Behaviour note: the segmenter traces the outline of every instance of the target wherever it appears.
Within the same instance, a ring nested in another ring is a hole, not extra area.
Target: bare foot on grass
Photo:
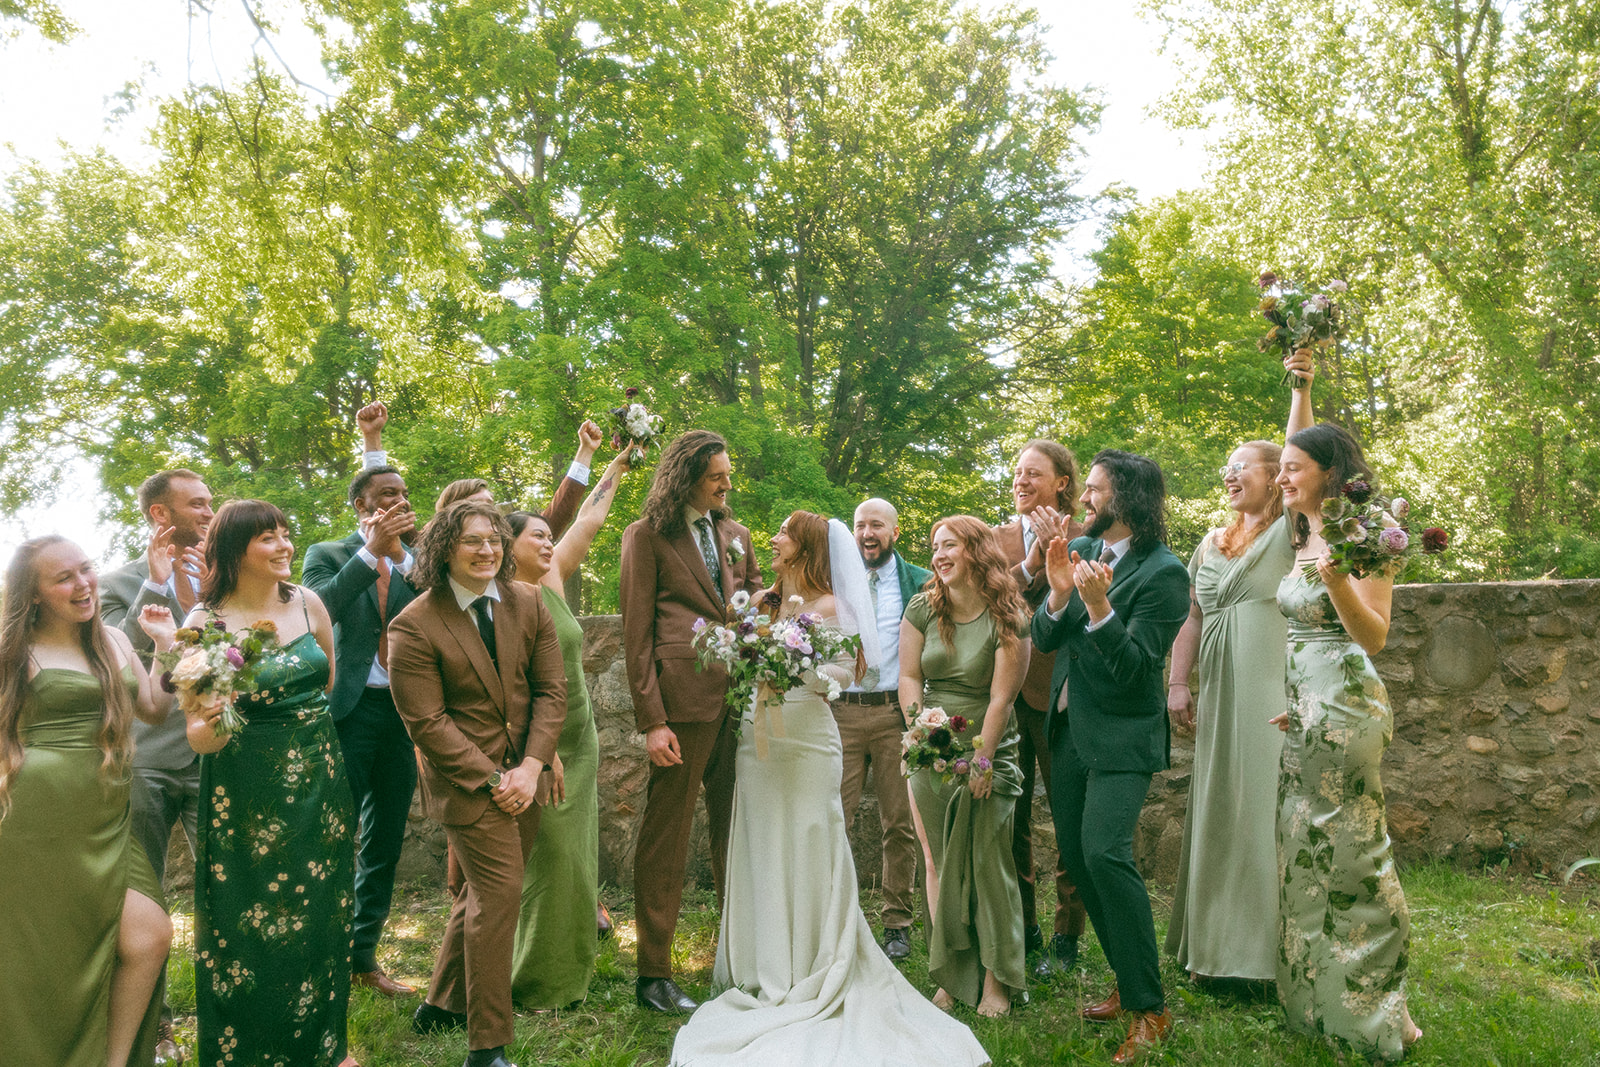
[[[952,1010],[954,1006],[954,1000],[952,996],[942,988],[939,988],[932,998],[932,1003],[941,1010],[948,1012]]]

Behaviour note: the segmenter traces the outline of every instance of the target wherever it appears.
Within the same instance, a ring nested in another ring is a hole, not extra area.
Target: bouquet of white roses
[[[665,420],[660,416],[649,411],[644,404],[635,399],[640,393],[640,389],[631,386],[625,392],[625,404],[611,410],[611,416],[615,427],[612,437],[612,446],[620,452],[625,446],[631,448],[630,465],[635,467],[643,461],[646,449],[653,444],[664,428]]]
[[[175,693],[180,707],[186,714],[197,714],[220,705],[222,710],[215,727],[217,734],[233,733],[241,729],[246,721],[235,707],[237,695],[257,690],[256,672],[266,652],[278,645],[277,628],[271,621],[260,621],[236,634],[230,634],[221,619],[212,619],[197,628],[178,629],[171,649],[156,654],[156,660],[164,670],[159,681],[166,691]]]

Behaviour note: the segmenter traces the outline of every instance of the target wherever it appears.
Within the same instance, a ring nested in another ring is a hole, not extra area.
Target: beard
[[[894,551],[897,542],[892,539],[887,540],[879,539],[875,548],[870,549],[862,546],[858,546],[865,566],[869,569],[875,569],[888,560]]]
[[[1115,516],[1105,511],[1097,511],[1085,530],[1088,537],[1098,538],[1105,534],[1116,521]]]

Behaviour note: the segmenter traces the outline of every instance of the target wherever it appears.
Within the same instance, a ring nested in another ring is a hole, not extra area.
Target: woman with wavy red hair
[[[933,579],[907,606],[901,628],[899,698],[903,708],[938,708],[969,723],[963,734],[979,747],[966,778],[947,783],[933,769],[920,769],[909,780],[928,870],[930,976],[941,986],[933,1001],[946,1009],[958,998],[988,1017],[1009,1013],[1012,996],[1025,988],[1023,916],[1015,864],[1010,847],[1021,777],[1012,707],[1023,682],[1030,655],[1026,607],[991,528],[973,516],[941,518],[932,528]]]

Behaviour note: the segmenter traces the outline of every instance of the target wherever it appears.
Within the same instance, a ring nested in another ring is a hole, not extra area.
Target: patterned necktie
[[[1099,561],[1103,564],[1109,566],[1113,566],[1118,558],[1116,552],[1108,546],[1104,550],[1101,555]]]
[[[391,566],[387,557],[379,556],[378,560],[376,590],[379,612],[380,626],[377,663],[386,671],[388,646],[387,635],[387,624],[388,618],[387,605],[391,573]]]
[[[868,573],[869,591],[875,620],[879,610],[879,598],[880,574],[875,568]]]
[[[1037,536],[1034,528],[1031,522],[1024,524],[1023,540],[1024,558],[1030,553]]]
[[[478,630],[492,661],[498,666],[494,626],[489,613],[489,597],[485,595],[479,597],[472,602],[472,608],[475,615]]]
[[[712,580],[713,588],[720,604],[724,600],[721,584],[721,573],[714,542],[712,536],[710,519],[702,517],[696,520],[694,524],[698,532],[698,541],[701,552]]]

